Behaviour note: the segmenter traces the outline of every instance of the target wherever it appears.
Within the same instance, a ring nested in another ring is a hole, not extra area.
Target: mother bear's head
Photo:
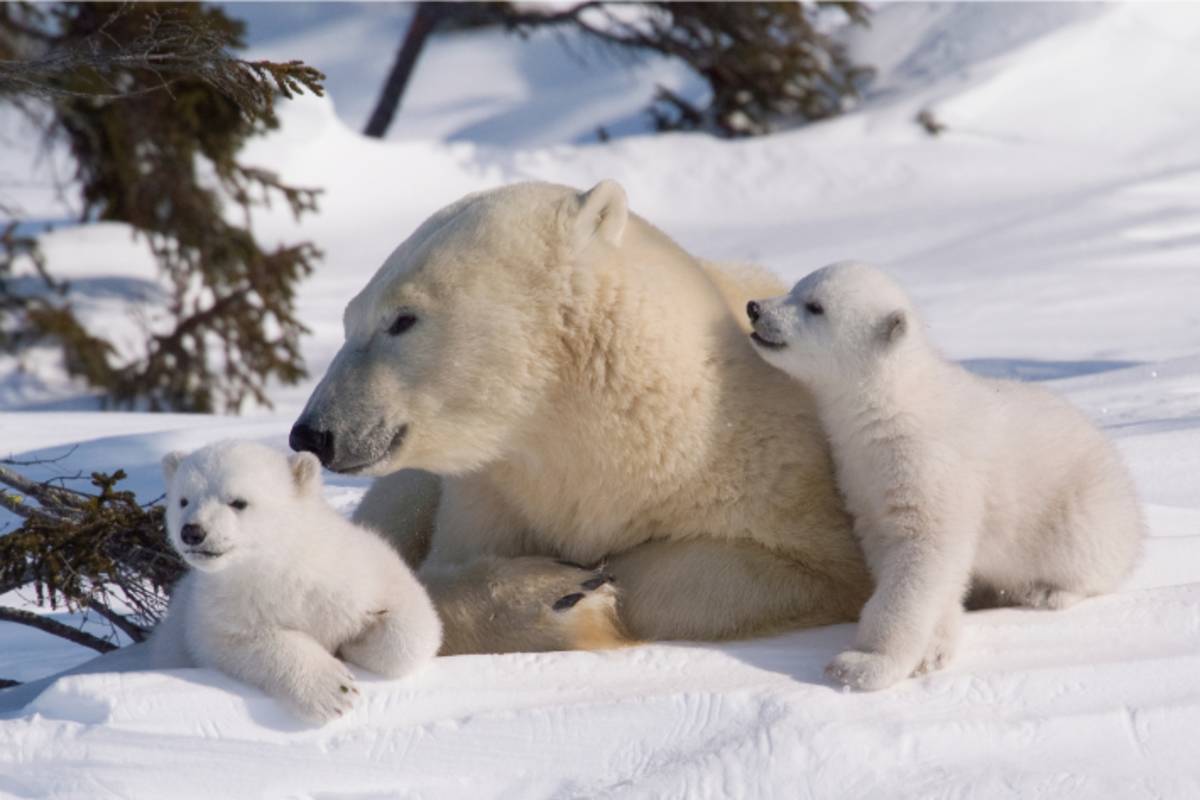
[[[561,360],[552,350],[563,347],[563,330],[572,326],[570,297],[595,280],[595,271],[579,267],[606,258],[621,245],[630,218],[624,191],[615,182],[603,181],[586,193],[544,183],[520,184],[470,195],[434,214],[401,244],[343,313],[345,341],[290,433],[291,448],[315,453],[327,468],[348,474],[383,475],[406,467],[446,474],[467,472],[502,457],[519,429],[536,415]]]

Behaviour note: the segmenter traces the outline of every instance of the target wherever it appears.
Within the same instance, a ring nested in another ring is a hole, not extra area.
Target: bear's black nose
[[[760,316],[761,310],[759,304],[755,301],[749,301],[746,308],[749,319],[753,322],[757,322]]]
[[[201,544],[206,537],[206,533],[203,528],[196,524],[189,523],[184,525],[181,531],[181,539],[185,544],[193,546]]]
[[[291,430],[289,438],[289,445],[295,452],[311,452],[316,455],[323,465],[328,465],[334,454],[334,438],[332,432],[316,429],[299,421]]]

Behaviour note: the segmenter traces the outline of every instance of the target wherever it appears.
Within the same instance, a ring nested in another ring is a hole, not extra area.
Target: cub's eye
[[[248,505],[247,501],[243,499],[239,498],[230,502],[229,506],[236,510],[240,511],[245,509]]]
[[[189,502],[187,498],[181,498],[179,504],[181,508],[184,508],[188,506]]]
[[[807,312],[813,315],[822,315],[824,312],[823,306],[819,302],[813,301],[808,301],[804,307]]]
[[[401,313],[394,321],[388,329],[388,334],[392,336],[397,336],[405,332],[414,326],[417,322],[417,318],[414,314],[408,313]]]

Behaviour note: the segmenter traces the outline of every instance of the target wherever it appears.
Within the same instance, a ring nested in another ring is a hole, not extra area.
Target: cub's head
[[[591,279],[581,265],[606,257],[619,248],[629,215],[623,189],[605,180],[586,193],[543,183],[519,184],[468,196],[432,216],[392,253],[366,287],[349,303],[344,315],[345,341],[292,430],[289,444],[294,450],[313,452],[331,471],[378,476],[407,467],[445,474],[464,473],[503,456],[517,432],[543,405],[556,367],[552,351],[561,341],[561,330],[570,325],[569,298]]]
[[[811,381],[863,374],[872,370],[889,355],[904,347],[913,337],[914,314],[911,303],[899,286],[879,270],[861,263],[841,262],[820,269],[803,278],[788,295],[750,302],[746,308],[753,327],[751,338],[763,359],[798,379]]]
[[[312,454],[302,453],[289,456],[273,448],[255,443],[226,441],[207,446],[190,454],[172,452],[163,457],[162,466],[166,487],[166,527],[172,544],[190,566],[203,571],[218,571],[267,548],[279,548],[278,536],[289,533],[287,519],[295,515],[297,502],[321,495],[320,465]]]

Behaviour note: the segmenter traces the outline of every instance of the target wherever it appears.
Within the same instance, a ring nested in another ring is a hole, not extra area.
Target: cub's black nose
[[[206,537],[206,533],[203,528],[196,524],[189,523],[184,525],[181,531],[181,539],[185,544],[194,546],[202,543]]]
[[[316,455],[323,465],[328,465],[334,455],[334,438],[332,432],[315,429],[306,424],[298,422],[291,430],[289,438],[289,445],[295,452],[311,452]]]
[[[751,301],[747,303],[746,311],[751,322],[755,322],[759,319],[761,311],[759,304],[755,301]]]

